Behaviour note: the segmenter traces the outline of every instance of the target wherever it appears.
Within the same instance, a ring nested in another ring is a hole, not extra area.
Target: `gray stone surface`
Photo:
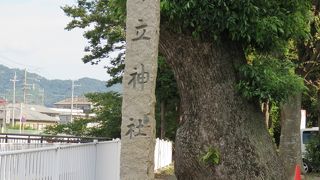
[[[121,146],[121,168],[120,172],[121,180],[145,180],[154,179],[154,165],[155,127],[154,108],[156,100],[155,97],[155,88],[157,69],[158,46],[159,36],[160,8],[160,4],[159,0],[127,0],[127,9],[126,40],[127,46],[126,51],[125,70],[123,80],[123,103],[122,107]]]

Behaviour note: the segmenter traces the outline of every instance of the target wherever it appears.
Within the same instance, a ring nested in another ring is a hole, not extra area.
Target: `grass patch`
[[[156,175],[173,175],[174,173],[174,168],[173,164],[169,164],[171,165],[165,167],[161,169],[156,172]]]

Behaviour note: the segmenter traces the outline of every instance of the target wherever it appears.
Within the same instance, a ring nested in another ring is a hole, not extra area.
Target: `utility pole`
[[[74,88],[78,86],[81,86],[79,85],[74,84],[74,80],[72,80],[72,86],[71,90],[72,88],[71,97],[71,109],[70,122],[73,122],[73,111],[74,97]]]
[[[15,71],[14,78],[9,80],[13,82],[13,94],[12,109],[12,125],[14,128],[15,113],[15,106],[16,100],[15,102],[16,93],[15,95],[16,91],[16,82],[19,80],[15,79],[18,77],[16,77],[16,73]]]
[[[24,104],[27,104],[27,90],[30,88],[27,86],[30,86],[30,84],[27,84],[27,70],[25,69],[24,79],[23,94],[23,100]]]
[[[40,97],[41,95],[41,105],[44,105],[44,100],[45,96],[44,98],[45,94],[45,89],[43,88],[41,89],[39,89],[39,90],[41,94]]]
[[[3,115],[4,115],[3,118],[3,128],[2,132],[3,134],[6,130],[7,116],[7,99],[5,99],[5,102],[3,112],[4,112]]]
[[[4,133],[6,128],[6,106],[4,103],[3,114],[3,119],[2,124],[1,133]]]
[[[19,130],[21,135],[22,131],[22,122],[23,124],[22,120],[23,116],[22,110],[23,112],[22,108],[23,110],[23,106],[21,102],[20,105],[20,117]]]

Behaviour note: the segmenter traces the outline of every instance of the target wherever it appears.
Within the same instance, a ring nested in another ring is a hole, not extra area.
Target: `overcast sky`
[[[108,80],[109,78],[104,69],[102,64],[97,66],[93,66],[89,64],[84,64],[81,60],[84,53],[83,50],[87,42],[82,35],[82,30],[77,30],[67,31],[63,29],[71,19],[64,14],[60,7],[66,4],[75,4],[76,0],[0,0],[0,64],[8,66],[12,68],[18,68],[22,69],[27,68],[28,71],[36,73],[49,79],[78,79],[84,77],[88,77],[103,80]]]

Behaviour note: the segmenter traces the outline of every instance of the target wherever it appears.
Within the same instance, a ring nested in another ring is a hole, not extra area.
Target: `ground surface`
[[[317,173],[309,173],[306,175],[302,176],[302,179],[305,180],[320,180],[320,174],[319,173],[315,174]]]
[[[176,180],[176,177],[173,175],[160,175],[162,176],[157,175],[156,176],[155,180]]]
[[[155,180],[176,180],[176,178],[174,174],[174,172],[173,165],[170,165],[166,167],[159,170],[158,171],[155,175]]]
[[[158,171],[155,175],[155,180],[177,180],[174,174],[173,164],[169,166],[164,168]],[[320,180],[320,173],[309,173],[305,175],[303,175],[301,176],[302,180]]]

